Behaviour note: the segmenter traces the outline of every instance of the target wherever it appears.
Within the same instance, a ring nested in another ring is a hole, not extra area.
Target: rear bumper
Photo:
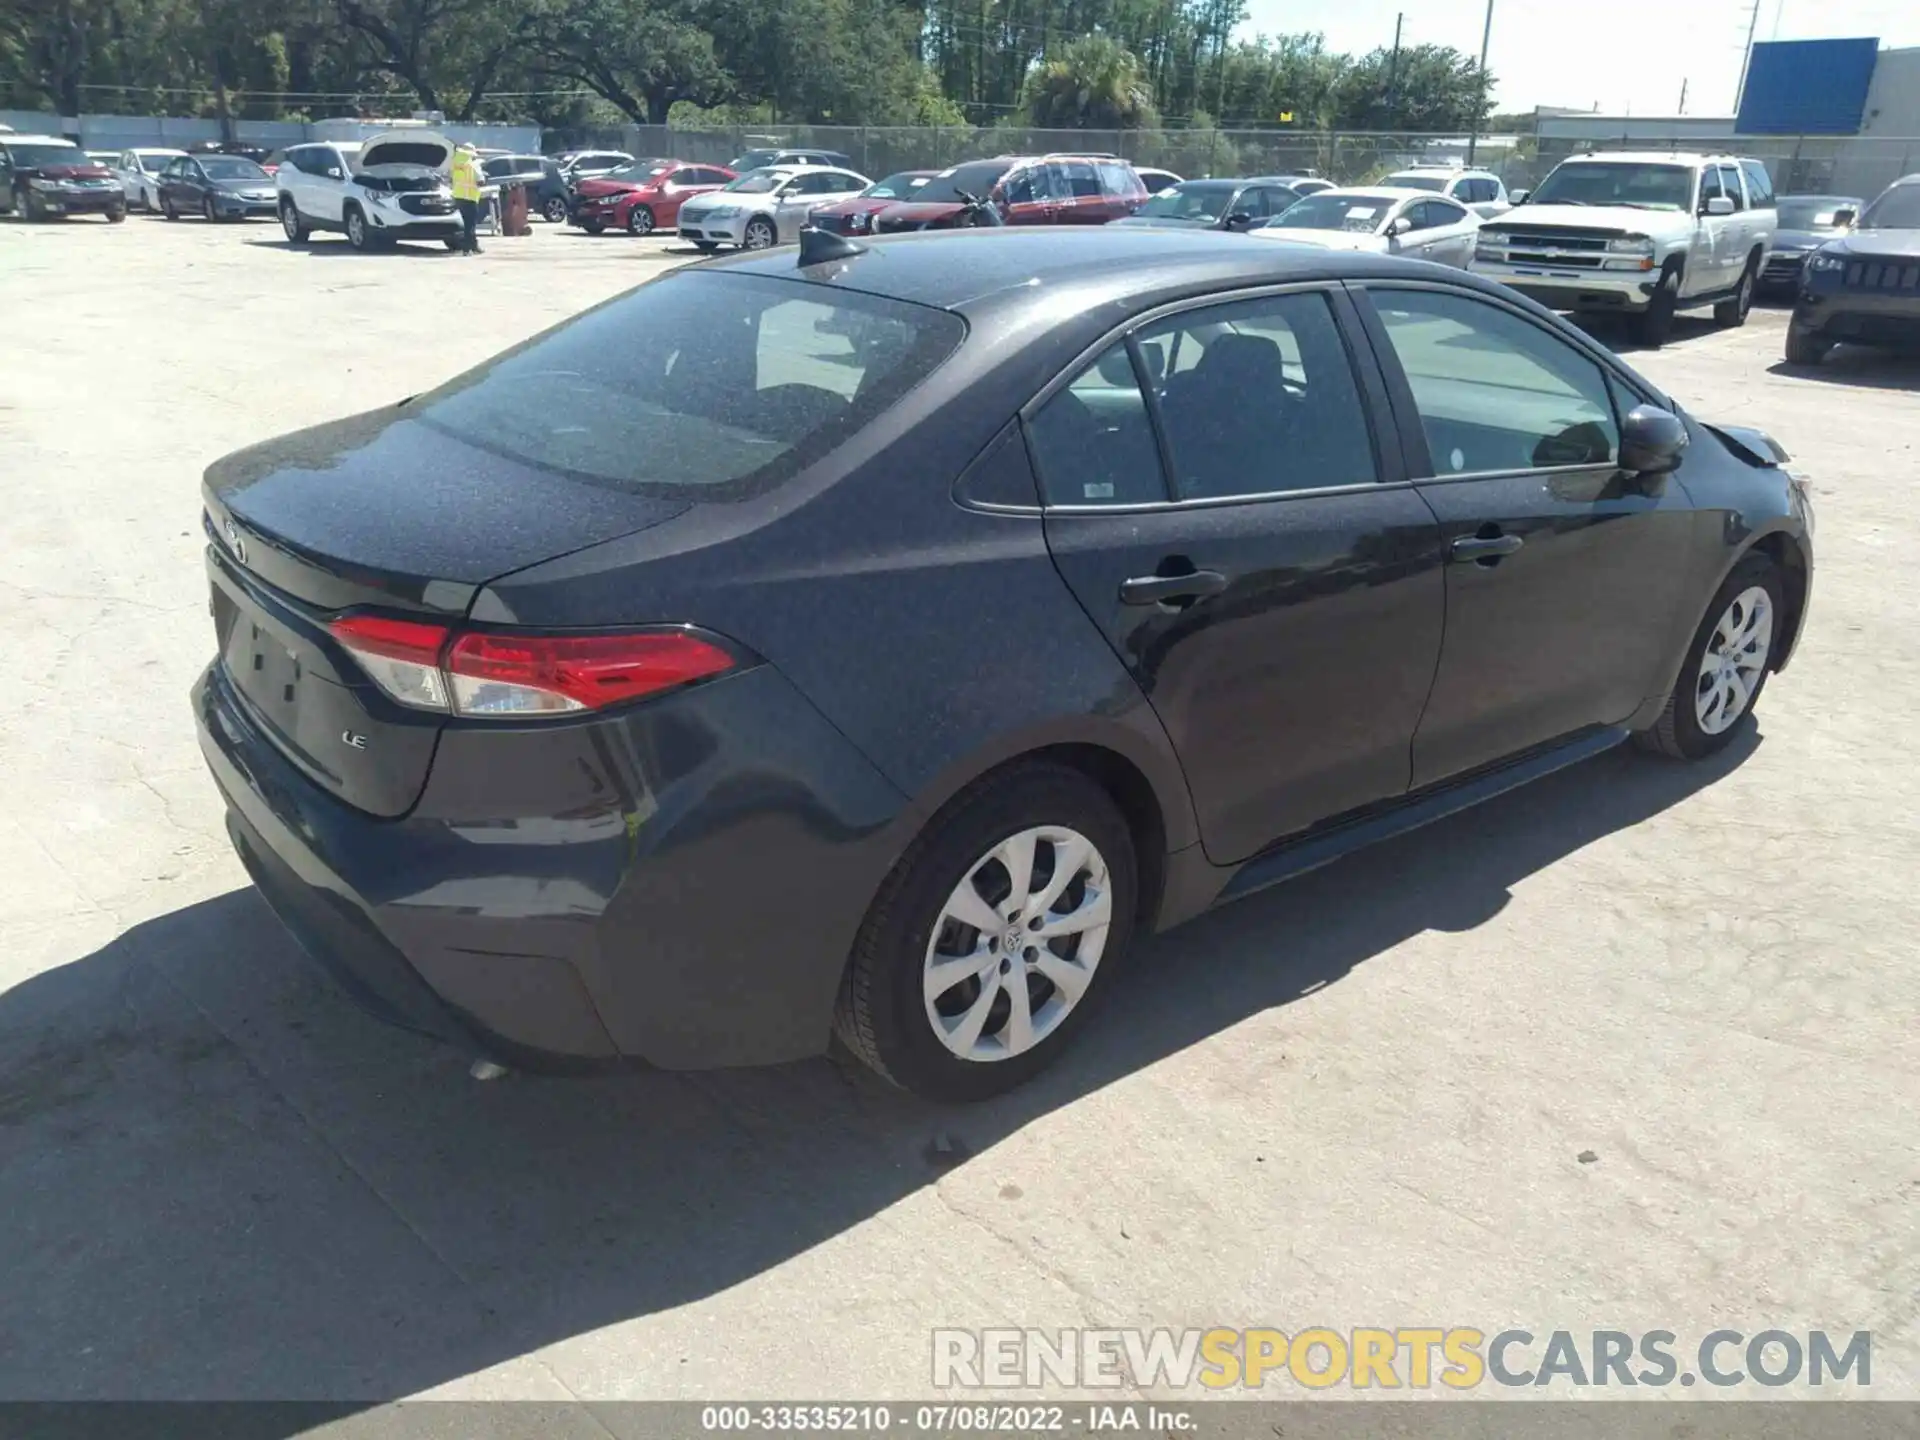
[[[1792,292],[1798,289],[1808,252],[1775,252],[1770,254],[1759,276],[1757,288],[1768,293]]]
[[[530,729],[448,726],[419,802],[405,818],[383,821],[340,802],[281,756],[215,664],[191,692],[203,753],[227,804],[229,832],[255,883],[304,948],[358,1001],[380,1017],[523,1068],[560,1069],[629,1064],[690,1068],[789,1061],[824,1050],[845,955],[897,844],[892,826],[905,801],[779,674],[766,665],[603,719]]]
[[[1905,349],[1920,348],[1920,287],[1912,291],[1893,293],[1850,289],[1823,293],[1803,292],[1793,312],[1792,326],[1829,340]]]

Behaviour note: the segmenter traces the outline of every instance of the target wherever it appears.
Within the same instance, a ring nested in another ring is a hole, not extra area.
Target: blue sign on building
[[[1851,134],[1859,132],[1879,49],[1878,38],[1840,39],[1761,43],[1752,48],[1736,129],[1740,134]]]

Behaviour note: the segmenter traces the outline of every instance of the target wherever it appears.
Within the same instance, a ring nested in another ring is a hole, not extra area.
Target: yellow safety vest
[[[456,151],[451,162],[451,186],[455,200],[478,201],[482,195],[481,175],[475,158],[466,152]]]

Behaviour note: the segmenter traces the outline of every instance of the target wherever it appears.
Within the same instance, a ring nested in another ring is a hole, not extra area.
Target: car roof
[[[1593,151],[1570,155],[1561,163],[1608,162],[1680,164],[1760,162],[1755,157],[1719,152],[1643,151]]]
[[[1378,185],[1352,186],[1338,186],[1318,192],[1318,196],[1335,196],[1360,195],[1386,197],[1397,201],[1413,199],[1433,200],[1437,199],[1446,200],[1450,198],[1428,190],[1415,187],[1400,187],[1382,183]]]
[[[0,143],[60,144],[69,146],[77,150],[81,148],[78,144],[62,136],[54,136],[39,134],[8,133],[0,137]]]
[[[1209,230],[1191,232],[1105,227],[1011,227],[911,233],[863,242],[863,252],[844,262],[799,269],[795,251],[749,252],[699,265],[700,272],[738,272],[821,283],[972,315],[1053,301],[1072,292],[1062,309],[1079,315],[1088,306],[1148,305],[1169,294],[1318,279],[1359,279],[1438,271],[1433,267],[1373,254],[1303,246],[1257,245]],[[1499,286],[1448,270],[1448,277],[1499,294]]]

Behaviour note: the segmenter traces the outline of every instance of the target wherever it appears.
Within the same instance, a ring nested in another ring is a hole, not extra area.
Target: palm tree
[[[1123,45],[1106,35],[1090,34],[1075,40],[1028,75],[1021,103],[1028,123],[1035,128],[1116,129],[1149,127],[1158,122],[1141,61]]]

